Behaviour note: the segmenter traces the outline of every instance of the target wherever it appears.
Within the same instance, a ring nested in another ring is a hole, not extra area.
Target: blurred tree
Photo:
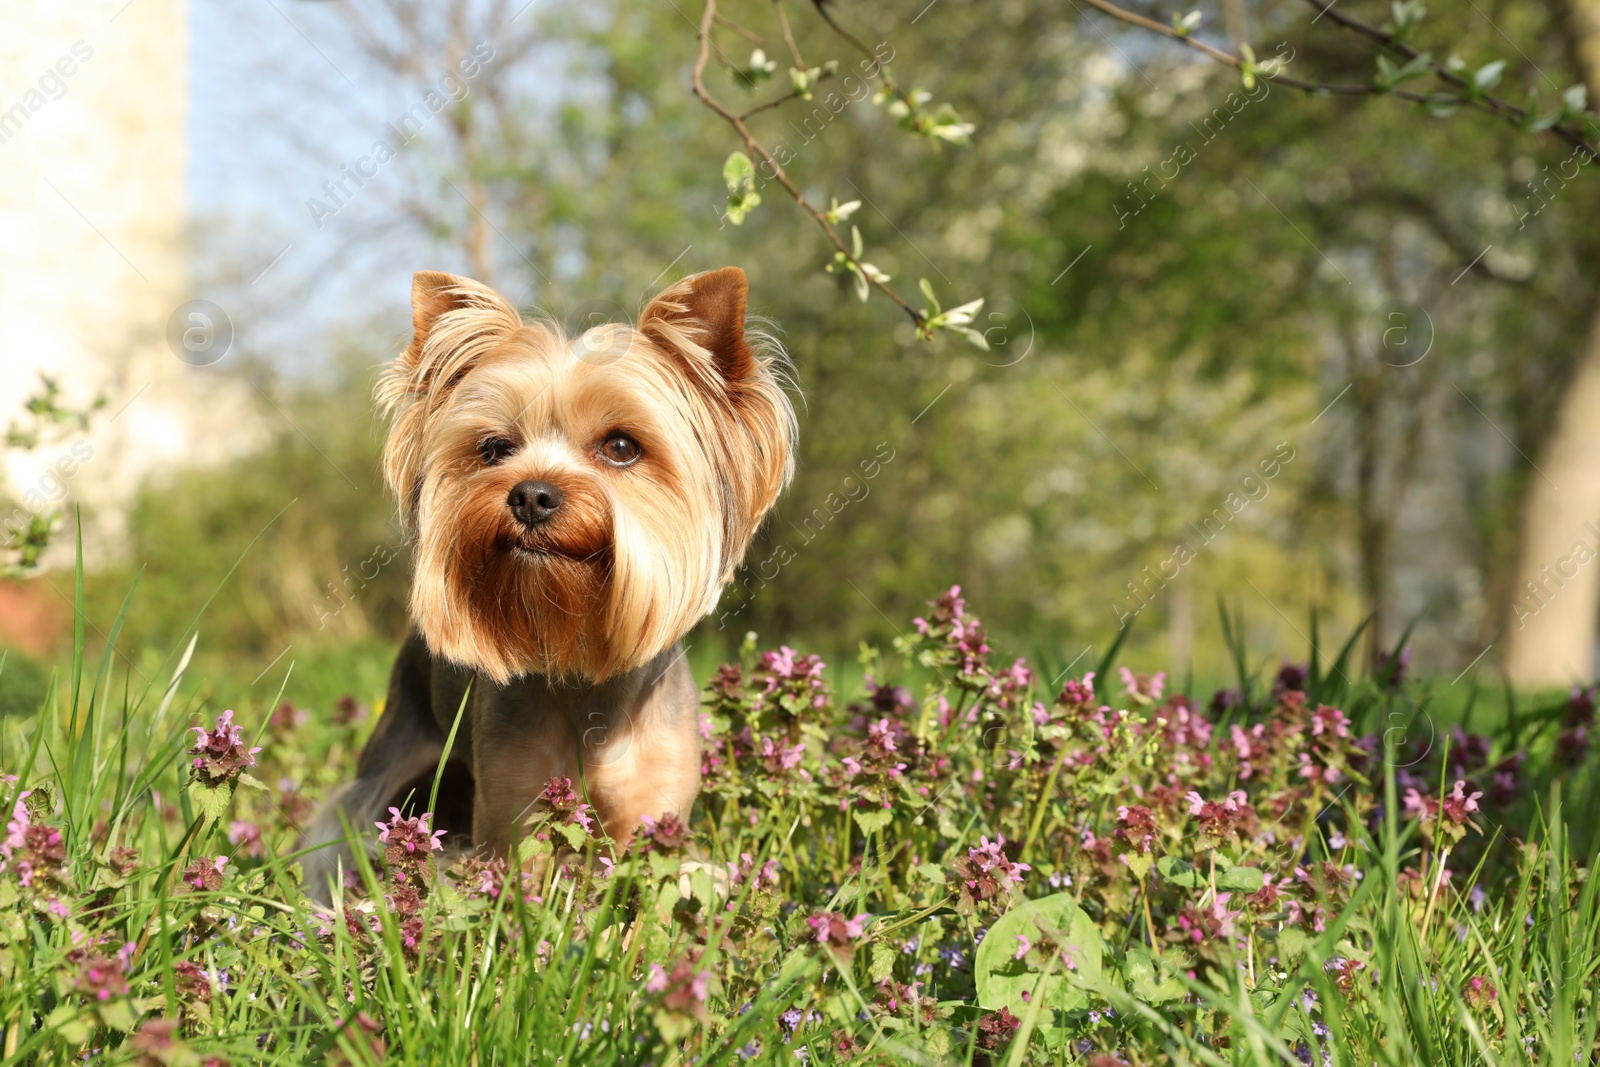
[[[1505,624],[1507,636],[1506,671],[1512,683],[1526,687],[1575,684],[1593,677],[1600,640],[1600,566],[1591,565],[1600,553],[1600,422],[1594,415],[1600,408],[1600,284],[1592,284],[1592,321],[1539,453],[1538,478],[1530,480],[1521,519],[1521,540]],[[1566,0],[1565,13],[1571,32],[1571,52],[1592,100],[1600,101],[1600,4],[1593,0]],[[1571,174],[1559,167],[1555,188],[1540,183],[1553,196],[1578,172],[1575,165]],[[1591,162],[1578,156],[1567,162]]]
[[[1442,405],[1454,406],[1453,392],[1489,424],[1477,432],[1506,435],[1455,378],[1460,372],[1439,373],[1440,360],[1422,362],[1437,340],[1434,312],[1456,301],[1441,278],[1456,263],[1489,278],[1523,284],[1533,272],[1516,260],[1535,243],[1508,233],[1512,221],[1524,226],[1528,212],[1507,211],[1494,219],[1477,210],[1500,182],[1484,172],[1483,161],[1506,152],[1504,139],[1487,141],[1479,130],[1466,133],[1476,151],[1453,151],[1423,140],[1409,127],[1378,137],[1360,104],[1353,113],[1348,100],[1382,92],[1420,101],[1441,116],[1460,106],[1480,110],[1538,129],[1554,129],[1568,142],[1568,162],[1586,164],[1594,157],[1592,116],[1584,116],[1582,89],[1564,91],[1554,112],[1541,107],[1537,85],[1525,92],[1529,102],[1523,109],[1492,95],[1507,64],[1496,60],[1470,71],[1453,50],[1447,63],[1435,63],[1411,45],[1424,12],[1413,5],[1396,5],[1394,22],[1380,29],[1314,4],[1318,17],[1355,31],[1341,40],[1294,31],[1283,9],[1264,5],[1258,13],[1269,30],[1287,29],[1294,43],[1288,54],[1310,61],[1294,70],[1316,69],[1342,104],[1336,120],[1361,112],[1367,121],[1357,135],[1341,141],[1341,152],[1323,160],[1314,180],[1292,164],[1292,151],[1306,158],[1326,150],[1332,131],[1319,127],[1314,145],[1306,130],[1276,128],[1258,141],[1234,130],[1259,128],[1255,122],[1231,125],[1228,148],[1213,151],[1209,144],[1253,99],[1252,85],[1314,87],[1245,47],[1233,56],[1190,36],[1200,13],[1166,26],[1102,1],[1093,5],[1141,28],[1169,36],[1241,69],[1244,85],[1193,127],[1202,137],[1133,175],[1116,209],[1120,231],[1163,196],[1172,210],[1155,207],[1152,225],[1163,223],[1180,234],[1165,262],[1196,255],[1208,258],[1225,247],[1214,233],[1201,233],[1214,219],[1231,217],[1230,198],[1202,185],[1197,199],[1166,192],[1187,166],[1203,170],[1220,155],[1243,169],[1252,158],[1271,157],[1278,169],[1259,184],[1246,177],[1256,197],[1291,224],[1322,261],[1316,274],[1299,273],[1300,279],[1330,282],[1316,301],[1299,292],[1298,310],[1319,320],[1313,331],[1342,353],[1343,374],[1354,415],[1352,489],[1359,581],[1373,618],[1373,653],[1383,648],[1391,632],[1393,542],[1420,469],[1427,469],[1428,435],[1439,430]],[[1507,552],[1501,535],[1474,562],[1491,601],[1477,610],[1479,640],[1501,618],[1509,596],[1521,596],[1526,574],[1570,554],[1581,524],[1600,514],[1600,496],[1583,490],[1565,494],[1526,457],[1544,443],[1547,410],[1557,405],[1572,413],[1589,410],[1582,359],[1537,353],[1514,360],[1510,375],[1486,384],[1513,397],[1517,440],[1506,438],[1522,456],[1511,496],[1519,498],[1524,544]],[[1596,620],[1594,597],[1585,585],[1536,602],[1540,607],[1560,601],[1563,610],[1549,612],[1550,625],[1562,632],[1562,642],[1521,641],[1512,627],[1507,663],[1518,681],[1538,685],[1590,673]],[[1509,15],[1520,38],[1534,37],[1537,61],[1518,49],[1527,66],[1519,81],[1557,86],[1545,71],[1565,59],[1559,22],[1510,4],[1474,20],[1447,20],[1453,49],[1469,53],[1499,46],[1500,21]],[[1546,450],[1572,468],[1592,468],[1597,449],[1580,417],[1559,421]],[[1574,304],[1571,281],[1559,267],[1591,257],[1585,241],[1562,238],[1555,271],[1543,270],[1539,294],[1555,306]],[[1193,276],[1169,269],[1160,275],[1169,284],[1191,277],[1212,294],[1231,277],[1259,278],[1249,271]],[[1515,252],[1485,259],[1491,244],[1475,255],[1467,231],[1500,233]],[[1479,316],[1450,340],[1471,349],[1495,333]],[[1128,83],[1158,99],[1162,92],[1145,69],[1130,63],[1145,83]],[[1136,320],[1147,342],[1165,332],[1162,323]],[[1264,321],[1258,313],[1223,317],[1229,327]],[[1265,263],[1285,249],[1252,248],[1248,259]],[[1363,82],[1375,42],[1380,52],[1376,77]],[[1412,174],[1393,174],[1387,160],[1405,157]],[[1421,77],[1432,80],[1426,93],[1398,88]],[[1592,285],[1578,284],[1577,303],[1592,303]],[[1205,319],[1180,326],[1192,344]],[[707,3],[701,42],[709,38],[714,3]],[[1130,251],[1128,239],[1119,239],[1110,254],[1114,260]],[[1503,577],[1521,559],[1520,583]],[[1102,271],[1080,276],[1091,286],[1106,277]],[[1531,614],[1512,603],[1518,626]],[[1246,159],[1231,151],[1243,144],[1251,149]],[[750,134],[735,122],[738,135],[750,146]],[[1360,167],[1345,167],[1352,147]],[[1236,14],[1227,21],[1234,36],[1240,20]],[[1522,318],[1510,308],[1501,323]],[[1426,322],[1427,348],[1417,337]],[[1575,473],[1572,483],[1597,481]]]
[[[700,74],[701,87],[783,166],[791,192],[741,134],[693,98],[697,27],[674,8],[619,2],[517,15],[486,4],[418,10],[396,1],[359,8],[388,70],[429,71],[498,10],[563,87],[553,112],[543,83],[509,76],[443,135],[418,144],[420,214],[447,261],[494,273],[509,296],[573,321],[624,315],[675,277],[736,261],[751,273],[753,309],[782,323],[803,389],[801,473],[696,643],[735,643],[747,628],[830,647],[892,637],[939,586],[963,582],[1002,644],[1060,648],[1062,665],[1132,621],[1134,657],[1215,673],[1223,652],[1194,616],[1219,593],[1250,605],[1254,646],[1300,647],[1308,603],[1333,611],[1346,626],[1372,610],[1380,648],[1420,613],[1419,651],[1430,665],[1465,664],[1492,639],[1512,592],[1518,522],[1540,444],[1569,380],[1593,306],[1596,189],[1574,181],[1520,219],[1527,184],[1565,154],[1492,122],[1430,120],[1363,93],[1295,98],[1278,79],[1242,86],[1237,72],[1030,0],[933,7],[913,23],[875,2],[824,9],[855,41],[802,7],[730,5]],[[404,576],[390,564],[351,610],[319,616],[316,596],[385,542],[390,508],[371,471],[380,430],[366,418],[368,376],[352,370],[315,383],[261,383],[296,425],[270,454],[207,481],[153,488],[136,526],[135,558],[152,560],[147,590],[180,572],[172,616],[291,498],[300,497],[238,571],[239,603],[219,601],[214,631],[268,655],[319,625],[393,633],[404,625]],[[1223,21],[1273,45],[1258,50],[1340,84],[1371,85],[1372,48],[1356,35],[1307,27],[1303,9],[1270,3]],[[1503,77],[1520,87],[1566,70],[1571,54],[1553,13],[1523,0],[1505,0],[1485,12],[1448,11],[1463,55],[1493,56],[1503,26],[1529,57]],[[968,323],[988,349],[927,321],[982,294],[987,300]],[[819,212],[833,235],[784,205],[797,192]],[[365,342],[350,367],[386,356]],[[886,319],[880,283],[904,305]]]

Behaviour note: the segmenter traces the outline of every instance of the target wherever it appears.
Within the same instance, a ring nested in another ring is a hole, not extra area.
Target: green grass
[[[237,665],[206,677],[185,651],[85,654],[86,619],[37,711],[0,719],[0,767],[21,780],[0,788],[12,820],[0,880],[0,1052],[7,1063],[771,1063],[840,1063],[1567,1064],[1596,1062],[1600,944],[1596,758],[1557,762],[1558,740],[1583,713],[1560,696],[1529,700],[1440,679],[1389,687],[1325,652],[1311,657],[1305,705],[1271,694],[1271,679],[1240,649],[1242,703],[1205,713],[1212,686],[1196,686],[1194,706],[1116,692],[1107,656],[1094,702],[1058,696],[1059,686],[1005,670],[1012,657],[978,652],[969,617],[957,610],[899,646],[828,670],[744,649],[736,678],[704,664],[713,763],[685,841],[665,827],[624,853],[558,805],[541,808],[527,827],[525,892],[475,893],[485,870],[373,855],[332,911],[318,911],[301,892],[296,838],[315,804],[348,776],[373,719],[335,713],[341,695],[376,707],[390,651],[381,644],[294,650],[273,666]],[[192,726],[209,727],[225,707],[262,751],[245,777],[206,789],[194,785]],[[1459,777],[1487,794],[1472,826],[1407,814],[1406,788],[1440,798]],[[1242,789],[1251,819],[1210,824],[1189,815],[1191,789],[1213,804]],[[1512,795],[1490,803],[1493,769],[1514,752],[1526,753]],[[1262,745],[1247,776],[1231,730],[1261,725]],[[1350,738],[1312,729],[1322,702],[1341,708]],[[1117,810],[1132,805],[1152,813],[1148,853]],[[791,753],[790,768],[762,757],[762,738]],[[93,620],[114,646],[123,619]],[[1006,840],[999,872],[981,842]],[[306,714],[268,720],[283,699]],[[1353,746],[1361,734],[1383,739],[1373,752]],[[865,674],[908,690],[867,689]],[[260,829],[257,851],[236,824]],[[1451,733],[1464,720],[1485,739]]]

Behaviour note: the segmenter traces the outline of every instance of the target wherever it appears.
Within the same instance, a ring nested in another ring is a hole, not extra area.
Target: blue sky
[[[190,160],[188,181],[197,248],[197,276],[234,315],[242,344],[289,370],[311,369],[328,351],[330,329],[366,329],[395,334],[370,338],[380,351],[405,334],[410,274],[421,268],[463,269],[405,222],[397,203],[413,174],[405,154],[381,171],[319,228],[307,202],[314,197],[331,204],[322,185],[369,153],[386,126],[419,99],[421,81],[403,85],[366,62],[332,4],[303,0],[252,0],[248,3],[191,0]]]

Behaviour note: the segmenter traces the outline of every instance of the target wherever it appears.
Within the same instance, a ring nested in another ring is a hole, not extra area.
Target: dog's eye
[[[508,439],[497,437],[485,439],[479,446],[479,453],[484,465],[493,465],[515,452],[515,444]]]
[[[599,451],[600,456],[612,465],[620,467],[628,466],[637,461],[641,454],[640,446],[632,438],[620,433],[613,433],[602,442]]]

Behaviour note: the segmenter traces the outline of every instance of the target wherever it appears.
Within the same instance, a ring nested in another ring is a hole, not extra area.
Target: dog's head
[[[521,672],[544,672],[599,680],[640,665],[666,649],[712,609],[761,521],[792,474],[796,419],[781,383],[776,346],[745,329],[746,278],[736,267],[685,278],[646,305],[635,328],[608,324],[570,340],[546,323],[525,322],[508,302],[479,282],[433,271],[414,275],[414,337],[378,384],[377,398],[391,420],[384,468],[416,547],[411,613],[433,652],[503,683]]]

